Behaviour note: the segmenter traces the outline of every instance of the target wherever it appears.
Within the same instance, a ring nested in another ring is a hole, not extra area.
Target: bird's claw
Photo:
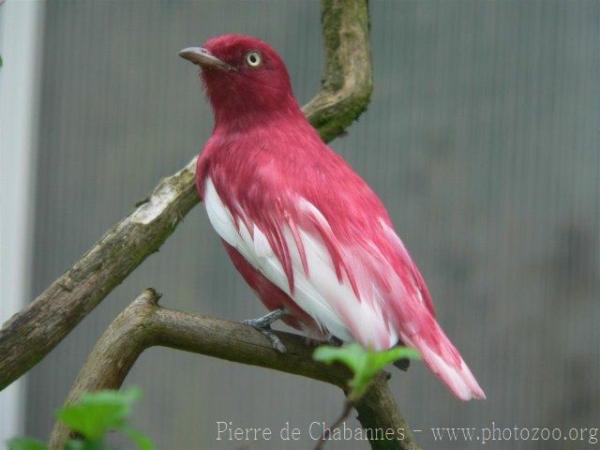
[[[270,342],[273,349],[280,353],[286,353],[287,349],[280,339],[271,328],[271,324],[275,321],[278,320],[286,314],[285,310],[281,309],[271,311],[271,312],[260,318],[244,320],[243,323],[254,328],[266,337]]]
[[[270,327],[268,328],[258,329],[270,342],[273,349],[282,354],[287,352],[287,349],[278,336],[272,331]]]
[[[328,344],[332,346],[341,347],[344,343],[342,340],[332,335],[329,335],[327,339]]]

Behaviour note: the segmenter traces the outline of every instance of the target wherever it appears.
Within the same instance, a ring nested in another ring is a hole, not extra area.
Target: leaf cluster
[[[139,450],[154,450],[154,445],[149,438],[130,426],[128,420],[132,410],[133,403],[141,397],[141,391],[135,388],[121,391],[107,390],[87,393],[83,394],[79,400],[58,410],[56,417],[78,435],[66,443],[65,450],[111,450],[106,441],[107,434],[111,431],[117,431],[125,435],[134,442]],[[43,442],[27,437],[11,439],[8,443],[8,450],[49,450]]]

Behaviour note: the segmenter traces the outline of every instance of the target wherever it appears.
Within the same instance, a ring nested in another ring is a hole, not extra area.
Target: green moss
[[[330,107],[318,109],[309,119],[325,141],[330,141],[344,132],[346,128],[364,112],[370,100],[372,89],[372,80],[370,70],[370,59],[368,44],[363,41],[368,34],[369,24],[368,10],[365,2],[334,0],[322,0],[322,23],[326,60],[325,74],[322,89],[325,95],[333,95],[342,90],[347,77],[355,75],[357,84],[353,92],[347,92],[348,96]],[[351,68],[355,70],[364,64],[366,74],[349,74]],[[362,52],[353,47],[354,44],[367,47]],[[351,61],[350,58],[365,58],[365,61]]]
[[[343,100],[330,108],[318,112],[310,117],[311,124],[316,128],[324,141],[329,142],[345,132],[346,129],[366,110],[369,103],[373,87],[369,85],[361,92],[351,96]]]
[[[342,64],[339,51],[341,44],[340,34],[342,21],[342,16],[344,13],[343,3],[335,0],[322,0],[322,18],[321,16],[324,44],[326,52],[326,64],[324,82],[323,87],[328,90],[336,91],[342,88],[344,80]]]

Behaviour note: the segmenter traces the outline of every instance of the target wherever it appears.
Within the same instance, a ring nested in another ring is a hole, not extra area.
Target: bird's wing
[[[376,242],[364,237],[352,240],[339,238],[325,216],[314,203],[298,195],[268,207],[253,207],[244,201],[234,202],[225,195],[220,195],[211,178],[207,176],[204,188],[204,200],[211,223],[222,239],[239,251],[248,262],[288,295],[319,324],[328,332],[343,340],[355,340],[366,346],[378,349],[388,348],[398,343],[397,318],[391,311],[397,309],[400,303],[420,303],[413,308],[402,306],[405,311],[428,309],[429,306],[421,293],[419,284],[423,281],[411,273],[416,269],[409,258],[399,270],[410,271],[399,276],[390,257],[401,258],[397,245],[403,245],[384,218],[375,222],[379,230],[371,230],[378,235],[381,242]],[[413,318],[406,316],[404,326],[410,329]]]

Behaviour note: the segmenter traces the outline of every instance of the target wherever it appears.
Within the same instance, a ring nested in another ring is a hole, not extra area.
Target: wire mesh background
[[[370,2],[375,88],[369,109],[334,146],[384,199],[399,232],[428,280],[442,323],[487,392],[488,401],[463,404],[451,397],[442,385],[417,362],[407,373],[395,373],[391,382],[397,401],[424,448],[455,448],[457,444],[434,442],[426,430],[431,426],[597,426],[600,415],[600,154],[598,128],[600,121],[600,3],[595,1],[377,1]],[[323,58],[318,1],[50,1],[46,7],[40,137],[38,163],[32,295],[37,294],[76,260],[107,228],[130,212],[160,179],[186,164],[211,134],[212,118],[194,68],[176,56],[181,47],[200,44],[210,36],[228,32],[253,34],[271,43],[285,58],[299,102],[304,103],[318,90]],[[334,388],[297,377],[165,349],[153,349],[142,355],[125,384],[142,386],[146,395],[135,413],[135,423],[165,449],[304,449],[313,446],[306,432],[311,421],[331,421],[341,409],[342,395]],[[164,306],[238,320],[261,315],[263,308],[232,268],[201,206],[193,211],[157,255],[152,256],[28,376],[27,434],[45,438],[76,374],[96,339],[120,310],[145,287],[153,286],[163,293]],[[216,421],[231,421],[236,426],[281,428],[287,422],[302,429],[302,441],[217,442]],[[564,442],[496,442],[499,449],[567,448]],[[366,449],[364,441],[335,443],[329,448]],[[479,448],[479,442],[460,442],[461,448]],[[569,448],[587,448],[587,442],[573,442]]]

